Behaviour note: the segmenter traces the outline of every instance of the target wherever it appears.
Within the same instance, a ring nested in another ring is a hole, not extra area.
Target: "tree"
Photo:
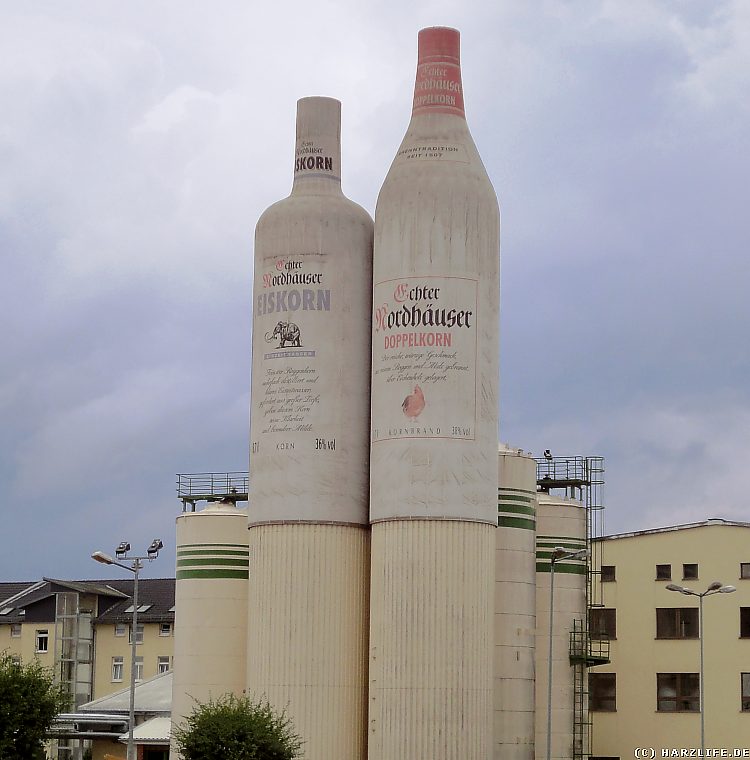
[[[46,733],[56,715],[68,707],[68,698],[59,685],[55,683],[51,669],[46,668],[37,660],[27,664],[21,664],[8,652],[0,652],[0,760],[34,760],[44,757],[43,744]]]
[[[190,716],[174,732],[175,743],[184,760],[287,760],[292,760],[301,756],[302,741],[294,731],[291,721],[284,711],[277,714],[267,701],[254,701],[247,696],[237,697],[231,693],[205,703],[197,701]]]

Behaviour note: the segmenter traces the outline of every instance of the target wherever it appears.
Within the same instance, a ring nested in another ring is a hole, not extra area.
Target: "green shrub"
[[[285,712],[276,713],[267,701],[254,701],[249,698],[228,694],[205,703],[197,702],[191,714],[184,723],[175,729],[173,740],[184,760],[292,760],[299,757],[302,743]]]
[[[47,732],[57,714],[67,709],[69,700],[59,685],[55,684],[52,671],[35,660],[28,664],[19,664],[8,652],[1,652],[0,657],[0,760],[33,760],[44,757],[43,744]]]

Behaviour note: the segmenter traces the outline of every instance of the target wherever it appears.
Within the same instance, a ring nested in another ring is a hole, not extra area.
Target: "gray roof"
[[[0,612],[9,611],[0,616],[0,625],[22,622],[25,618],[25,608],[49,598],[57,592],[68,591],[97,595],[99,614],[95,621],[104,623],[129,622],[132,613],[124,612],[131,606],[134,578],[98,580],[64,580],[44,577],[42,581],[15,583],[0,583]],[[173,622],[175,613],[171,610],[175,602],[175,579],[140,579],[139,581],[139,607],[148,606],[148,610],[139,614],[140,622]]]
[[[143,623],[154,622],[172,622],[174,618],[174,612],[171,608],[175,606],[175,579],[170,577],[165,579],[139,579],[139,608],[148,605],[150,609],[138,613],[138,620]],[[131,598],[133,587],[133,579],[111,581],[111,585],[125,593],[128,597],[117,602],[99,615],[96,621],[109,623],[122,622],[130,622],[133,612],[125,612],[132,604]]]

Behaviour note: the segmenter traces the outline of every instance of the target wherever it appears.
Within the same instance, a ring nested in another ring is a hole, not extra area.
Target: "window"
[[[589,626],[591,639],[616,639],[616,610],[613,608],[593,608],[589,610]]]
[[[741,710],[744,712],[750,712],[750,673],[741,673]]]
[[[20,666],[21,664],[21,659],[20,655],[16,654],[12,654],[11,656],[10,654],[11,660],[15,665]]]
[[[671,564],[656,564],[656,580],[671,580]]]
[[[21,637],[22,629],[21,624],[12,624],[10,630],[10,636],[13,638],[17,638]]]
[[[693,580],[698,579],[698,564],[697,563],[693,564],[683,564],[683,580]]]
[[[699,712],[699,673],[657,673],[657,711],[668,712]]]
[[[750,563],[740,563],[740,579],[750,579]]]
[[[170,636],[172,632],[172,627],[171,623],[160,623],[159,636]]]
[[[126,632],[126,623],[116,623],[114,627],[114,635],[117,637],[121,637],[125,636]]]
[[[616,580],[615,567],[614,565],[601,565],[600,580],[603,582],[612,582]]]
[[[750,638],[750,607],[740,607],[740,638]]]
[[[699,637],[699,615],[698,608],[656,608],[656,639],[690,639]]]
[[[157,661],[157,673],[159,674],[167,672],[170,670],[170,656],[158,656]]]
[[[143,658],[144,657],[140,656],[135,658],[135,680],[139,681],[143,680]]]
[[[136,644],[142,644],[144,639],[144,624],[137,624],[136,629]],[[128,636],[129,643],[132,643],[132,625],[129,628],[129,638]]]
[[[151,604],[144,605],[139,605],[138,609],[138,613],[143,613],[148,611],[153,605]],[[132,614],[134,610],[133,604],[123,611],[127,614]]]
[[[122,656],[116,656],[112,658],[112,682],[119,682],[123,680],[123,671],[124,665]]]
[[[43,630],[36,630],[35,651],[38,653],[44,653],[48,652],[49,638],[48,629]]]
[[[616,711],[616,673],[589,673],[589,707],[591,711],[608,711],[612,712]]]

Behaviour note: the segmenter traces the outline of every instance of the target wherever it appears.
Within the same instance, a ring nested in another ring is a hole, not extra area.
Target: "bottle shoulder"
[[[279,222],[288,223],[290,219],[309,220],[316,218],[331,218],[337,215],[343,215],[361,222],[372,225],[372,217],[364,208],[341,193],[335,194],[320,194],[294,193],[274,203],[263,212],[258,221],[258,227]]]
[[[421,188],[442,189],[447,191],[452,187],[454,192],[460,185],[495,192],[464,118],[426,115],[413,117],[398,149],[385,180],[381,193],[395,185],[410,185],[417,191]]]

